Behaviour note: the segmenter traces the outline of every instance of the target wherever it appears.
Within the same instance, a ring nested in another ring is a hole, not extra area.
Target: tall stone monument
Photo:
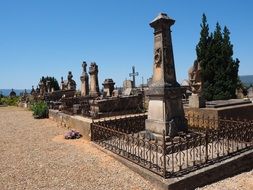
[[[82,74],[80,78],[81,82],[81,96],[85,96],[89,95],[89,78],[87,72],[87,63],[84,61],[82,65],[83,69],[83,70]]]
[[[90,96],[95,98],[99,96],[100,94],[99,90],[98,75],[98,67],[96,63],[94,62],[92,62],[89,68],[90,80],[90,93],[89,91]]]
[[[161,13],[149,24],[154,30],[154,54],[153,75],[152,80],[147,93],[149,97],[148,119],[146,121],[146,130],[158,135],[163,133],[164,130],[166,134],[171,137],[176,136],[179,131],[184,131],[187,129],[185,120],[184,116],[184,112],[182,102],[182,94],[180,86],[177,81],[176,77],[172,44],[170,27],[175,23],[175,20],[171,19],[165,13]]]

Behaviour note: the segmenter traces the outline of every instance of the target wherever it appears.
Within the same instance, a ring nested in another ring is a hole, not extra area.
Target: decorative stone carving
[[[73,79],[72,80],[73,76],[71,71],[68,72],[67,80],[63,80],[63,77],[61,77],[61,90],[65,91],[66,90],[76,90],[76,83]]]
[[[201,63],[199,61],[195,60],[193,65],[188,71],[189,83],[192,93],[197,94],[201,94],[202,87],[201,74],[200,76],[201,68]]]
[[[76,90],[76,83],[73,79],[72,80],[73,76],[71,71],[68,72],[68,76],[67,79],[68,77],[67,86],[68,90]]]
[[[189,107],[194,108],[200,108],[205,107],[205,101],[201,95],[202,95],[202,88],[201,71],[201,62],[195,60],[193,66],[188,70],[189,84],[190,88],[192,92],[192,94],[189,98]]]
[[[159,48],[155,50],[154,60],[156,67],[160,67],[161,65],[161,58],[162,60],[161,56],[162,58],[161,52],[161,48]]]

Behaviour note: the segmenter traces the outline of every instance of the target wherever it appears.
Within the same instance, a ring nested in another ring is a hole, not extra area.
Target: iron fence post
[[[163,170],[164,168],[163,173],[163,177],[166,178],[166,149],[165,134],[165,130],[163,130],[163,138],[162,142],[163,148]]]
[[[207,164],[208,160],[208,129],[206,129],[205,136],[205,148],[206,156],[205,157],[206,161],[205,161]]]

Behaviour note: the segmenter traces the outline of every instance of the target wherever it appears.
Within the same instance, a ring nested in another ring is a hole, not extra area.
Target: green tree
[[[53,77],[52,77],[46,76],[48,77],[43,77],[40,79],[41,83],[42,81],[45,85],[47,81],[50,81],[51,86],[55,89],[53,90],[59,90],[60,89],[58,81]]]
[[[223,32],[219,23],[217,23],[214,32],[209,34],[209,29],[206,17],[203,13],[201,28],[200,36],[200,40],[196,47],[197,60],[201,63],[201,71],[202,89],[202,93],[203,97],[207,100],[217,100],[235,98],[236,89],[238,84],[238,75],[239,61],[238,59],[234,60],[233,57],[233,46],[230,41],[230,33],[227,27],[224,27]]]

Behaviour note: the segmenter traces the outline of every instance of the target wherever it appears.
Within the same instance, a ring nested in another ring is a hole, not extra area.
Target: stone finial
[[[84,60],[82,65],[83,69],[83,73],[86,73],[87,71],[87,64]]]

